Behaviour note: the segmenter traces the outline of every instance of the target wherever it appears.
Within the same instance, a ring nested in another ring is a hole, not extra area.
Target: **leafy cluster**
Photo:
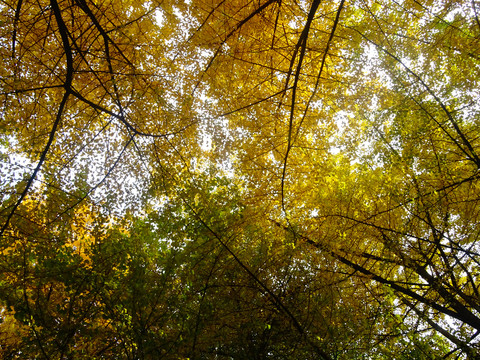
[[[480,355],[480,172],[480,2],[458,0],[354,0],[350,1],[242,0],[141,1],[133,0],[5,0],[0,3],[0,202],[0,357],[7,359],[477,359]]]

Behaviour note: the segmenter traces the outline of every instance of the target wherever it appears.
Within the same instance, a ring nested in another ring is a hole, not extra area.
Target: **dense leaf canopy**
[[[152,0],[2,0],[0,7],[0,96],[0,355],[6,359],[470,359],[480,358],[480,3],[475,0],[362,0],[322,2],[318,0]]]

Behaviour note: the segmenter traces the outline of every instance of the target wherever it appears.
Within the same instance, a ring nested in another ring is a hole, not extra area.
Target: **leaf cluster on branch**
[[[340,1],[240,0],[143,1],[131,0],[6,0],[0,3],[0,97],[0,355],[6,359],[438,359],[477,359],[480,355],[480,181],[480,26],[478,1],[418,0]]]

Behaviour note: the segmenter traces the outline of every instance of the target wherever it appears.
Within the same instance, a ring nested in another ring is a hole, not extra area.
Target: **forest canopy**
[[[0,356],[5,359],[472,359],[480,358],[480,2],[473,0],[338,0],[334,1],[304,0],[2,0],[0,7],[0,201]]]

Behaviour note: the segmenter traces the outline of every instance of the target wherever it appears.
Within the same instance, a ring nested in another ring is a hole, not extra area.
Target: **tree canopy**
[[[445,0],[362,0],[322,2],[318,0],[152,0],[1,0],[0,89],[0,355],[6,359],[474,359],[480,355],[480,36],[480,2]]]

